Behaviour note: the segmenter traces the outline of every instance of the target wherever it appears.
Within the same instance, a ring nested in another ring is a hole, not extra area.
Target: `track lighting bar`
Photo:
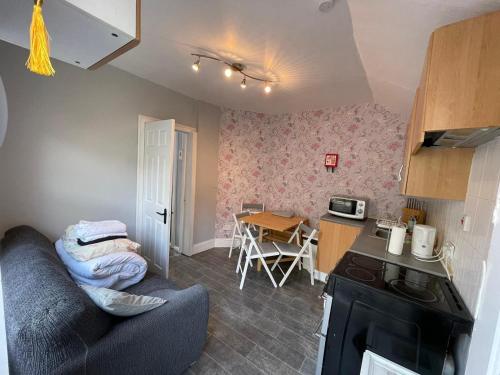
[[[192,69],[197,73],[200,69],[200,64],[202,59],[207,59],[217,61],[226,65],[224,72],[225,77],[230,78],[232,77],[233,73],[240,73],[243,77],[240,86],[244,90],[247,86],[247,78],[256,81],[261,82],[265,84],[264,91],[268,95],[272,90],[271,85],[278,82],[264,78],[256,77],[245,72],[246,66],[240,63],[232,63],[228,61],[212,56],[202,54],[192,53],[192,56],[196,57],[196,61],[192,64]]]

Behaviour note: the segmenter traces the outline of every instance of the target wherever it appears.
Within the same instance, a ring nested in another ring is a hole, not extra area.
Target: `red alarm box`
[[[338,154],[334,154],[332,153],[330,154],[326,154],[325,159],[325,167],[330,168],[336,168],[338,165]]]

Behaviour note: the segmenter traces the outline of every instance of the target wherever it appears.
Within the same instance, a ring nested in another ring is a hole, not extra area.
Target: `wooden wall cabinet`
[[[434,31],[430,41],[427,59],[428,68],[424,70],[425,79],[424,100],[422,111],[424,131],[439,131],[455,129],[494,127],[500,126],[500,11],[459,22],[442,27]]]
[[[431,36],[419,86],[416,92],[407,132],[407,140],[403,165],[400,172],[401,194],[412,196],[441,199],[464,200],[467,190],[468,180],[474,149],[455,149],[435,147],[422,148],[426,132],[492,127],[500,127],[500,11],[438,28]]]
[[[465,200],[474,149],[464,148],[457,149],[445,148],[423,148],[415,155],[411,155],[407,167],[408,171],[404,187],[404,195],[437,199],[458,200]]]
[[[418,152],[413,154],[414,148],[420,141],[419,137],[423,137],[418,128],[418,103],[415,99],[407,130],[407,135],[404,159],[400,175],[400,188],[401,194],[418,197],[455,200],[465,200],[474,149],[464,148],[455,149],[451,148],[432,147],[419,148]],[[418,98],[420,89],[416,91],[416,98]]]
[[[52,0],[43,2],[43,13],[46,24],[51,37],[51,57],[81,68],[93,70],[105,64],[138,45],[141,38],[141,0],[108,0],[104,1],[74,0]],[[11,1],[0,1],[0,39],[25,48],[29,48],[28,32],[33,10],[33,1]]]
[[[424,113],[427,96],[428,81],[429,71],[431,60],[433,44],[433,37],[431,34],[420,82],[415,95],[412,114],[410,132],[410,153],[413,154],[417,152],[423,144],[425,136],[424,119]]]
[[[340,224],[324,220],[320,220],[320,229],[318,241],[317,260],[317,268],[320,272],[329,273],[335,266],[345,253],[351,246],[363,228],[359,227]]]

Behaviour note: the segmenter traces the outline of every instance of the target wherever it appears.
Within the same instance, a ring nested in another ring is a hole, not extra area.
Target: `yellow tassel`
[[[32,21],[30,28],[30,54],[26,63],[26,67],[32,72],[38,74],[46,76],[53,76],[55,73],[50,60],[50,52],[49,35],[46,29],[42,13],[42,8],[41,6],[42,0],[38,0],[34,6]]]

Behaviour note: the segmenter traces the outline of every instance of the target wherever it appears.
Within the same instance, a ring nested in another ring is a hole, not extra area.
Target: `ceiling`
[[[139,46],[116,60],[113,65],[195,98],[223,106],[274,113],[371,100],[372,96],[361,60],[354,41],[349,9],[346,0],[339,1],[331,13],[325,14],[319,13],[316,1],[292,0],[168,0],[148,0],[142,2],[142,40]],[[270,96],[263,93],[263,85],[250,82],[243,93],[240,87],[240,77],[234,76],[229,80],[222,75],[223,66],[215,62],[203,61],[199,73],[194,73],[191,68],[193,61],[192,52],[210,52],[232,61],[245,63],[250,73],[280,80]]]
[[[411,103],[420,78],[429,37],[432,32],[440,26],[492,11],[500,9],[500,0],[348,0],[351,15],[354,27],[354,36],[375,102],[382,104],[395,111],[407,116],[411,109]]]
[[[142,39],[140,45],[110,63],[124,70],[199,100],[232,108],[271,113],[290,112],[374,101],[407,117],[422,67],[428,38],[432,31],[439,26],[487,12],[500,9],[500,0],[337,0],[329,13],[318,12],[319,0],[143,0],[142,5]],[[250,74],[277,81],[270,95],[264,94],[264,84],[250,81],[245,91],[240,88],[241,77],[236,73],[229,79],[223,76],[223,65],[213,61],[203,61],[199,72],[195,73],[191,68],[194,59],[190,53],[213,54],[229,61],[243,63]],[[13,0],[1,0],[8,4],[11,9]]]
[[[139,46],[111,63],[122,69],[197,99],[226,107],[271,113],[293,112],[302,110],[374,101],[406,116],[419,80],[429,36],[436,27],[500,8],[500,0],[336,0],[334,7],[328,14],[317,11],[320,0],[147,0],[142,2],[142,40]],[[223,66],[213,61],[203,61],[199,73],[192,72],[193,52],[212,53],[232,61],[245,63],[251,73],[279,81],[270,95],[264,94],[262,85],[250,82],[244,92],[239,86],[240,78],[235,75],[229,80],[222,75]]]

